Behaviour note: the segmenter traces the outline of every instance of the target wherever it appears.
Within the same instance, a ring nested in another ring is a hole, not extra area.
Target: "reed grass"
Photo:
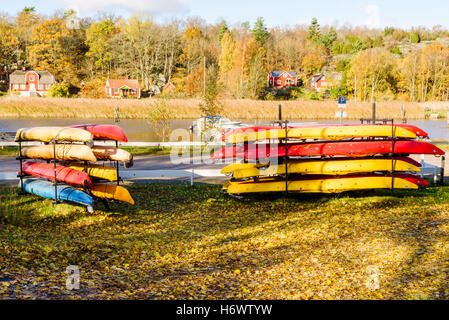
[[[153,108],[155,99],[151,98],[143,99],[115,99],[57,98],[45,98],[15,97],[7,96],[0,99],[0,118],[55,118],[114,119],[114,107],[119,106],[120,119],[145,119]],[[283,109],[283,119],[308,120],[335,119],[335,113],[338,109],[336,101],[308,101],[304,100],[288,101],[271,101],[226,99],[221,101],[223,108],[223,115],[232,119],[250,120],[269,120],[278,118],[278,106],[281,102]],[[395,101],[391,102],[377,102],[376,117],[401,119],[401,106],[405,107],[407,119],[416,120],[425,118],[425,110],[444,110],[446,104],[439,102],[415,103]],[[182,119],[195,119],[201,116],[199,106],[200,99],[169,99],[168,104],[173,116],[173,120]],[[367,102],[348,102],[347,108],[348,120],[372,117],[372,104]]]

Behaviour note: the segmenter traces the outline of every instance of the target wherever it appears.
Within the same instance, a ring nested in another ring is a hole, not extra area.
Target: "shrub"
[[[401,52],[399,47],[397,46],[393,46],[395,47],[392,47],[390,51],[392,51],[390,52],[397,55],[401,55]]]
[[[274,97],[271,93],[267,93],[264,97],[264,100],[275,100],[275,95]]]
[[[308,100],[320,100],[320,97],[318,93],[314,91],[310,91],[306,93],[305,98]]]
[[[421,40],[420,36],[418,32],[413,32],[411,35],[410,41],[412,42],[410,43],[420,43],[421,41]]]
[[[339,97],[340,95],[340,88],[336,87],[334,87],[330,89],[329,97],[335,99]]]
[[[62,83],[57,83],[51,86],[47,94],[48,97],[55,97],[59,98],[64,97],[69,97],[70,95],[69,91],[69,87],[68,83],[64,82],[60,82]]]
[[[100,79],[95,79],[84,84],[81,89],[80,92],[83,97],[90,98],[103,98],[107,97],[105,90],[105,81]]]

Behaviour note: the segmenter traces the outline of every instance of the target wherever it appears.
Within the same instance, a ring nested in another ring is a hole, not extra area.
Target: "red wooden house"
[[[109,79],[106,81],[105,90],[107,94],[111,97],[115,97],[117,98],[134,96],[132,97],[140,98],[141,94],[141,89],[138,80],[128,79]]]
[[[325,89],[329,86],[328,85],[326,78],[323,74],[316,74],[312,76],[312,77],[308,82],[308,86],[317,90],[318,91],[320,91],[321,89]]]
[[[297,86],[297,75],[295,72],[289,71],[271,71],[268,76],[268,86],[272,88],[294,87]]]
[[[47,94],[48,90],[55,82],[54,76],[50,72],[46,71],[22,70],[17,70],[10,74],[9,79],[9,88],[12,92],[16,92],[22,96],[44,96]]]
[[[163,93],[167,93],[170,94],[174,93],[176,89],[173,83],[169,82],[163,86]]]

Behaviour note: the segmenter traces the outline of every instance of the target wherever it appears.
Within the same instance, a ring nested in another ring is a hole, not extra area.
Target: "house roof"
[[[323,78],[324,78],[324,75],[322,74],[317,74],[313,75],[311,79],[308,81],[313,82],[317,82]]]
[[[109,83],[109,87],[114,88],[118,88],[127,87],[131,89],[140,89],[140,86],[138,80],[130,79],[125,79],[127,78],[123,79],[109,79],[108,78],[107,83]]]
[[[39,78],[39,82],[43,84],[51,84],[55,83],[55,80],[53,75],[48,71],[44,71],[26,70],[27,71],[21,70],[17,70],[12,73],[11,73],[9,77],[10,79],[10,83],[17,84],[26,84],[26,74],[29,72],[34,72],[38,74]]]
[[[290,71],[272,71],[271,70],[270,75],[275,78],[279,78],[283,73],[286,73],[290,75],[291,77],[296,78],[297,76],[296,72]]]

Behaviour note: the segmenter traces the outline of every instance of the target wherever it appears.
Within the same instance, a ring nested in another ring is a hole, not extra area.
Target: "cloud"
[[[80,12],[85,12],[97,10],[122,9],[136,11],[146,11],[152,13],[156,13],[177,12],[187,10],[190,3],[196,0],[62,0],[65,6],[69,8],[72,8]]]
[[[381,11],[379,7],[375,5],[367,5],[364,10],[367,16],[366,20],[365,21],[365,25],[371,28],[377,28],[381,27]]]

